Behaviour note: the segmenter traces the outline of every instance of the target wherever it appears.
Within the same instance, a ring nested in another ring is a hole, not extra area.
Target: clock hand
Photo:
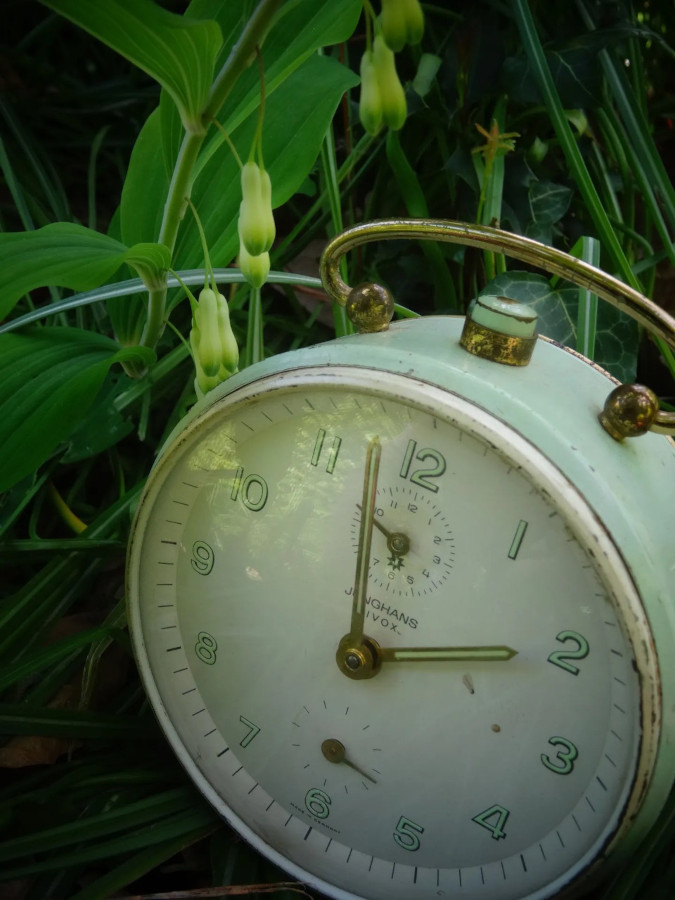
[[[376,489],[381,451],[381,445],[378,437],[373,437],[370,442],[367,449],[364,473],[362,507],[357,555],[351,619],[349,638],[354,646],[358,646],[363,640],[363,631],[365,615],[365,606],[370,560]]]
[[[403,556],[409,552],[410,548],[410,540],[406,534],[399,532],[391,532],[375,518],[373,524],[387,539],[387,547],[390,552],[397,556]],[[357,505],[357,509],[361,510],[361,506]]]
[[[375,670],[375,656],[369,640],[364,637],[364,629],[366,598],[370,561],[376,490],[381,452],[381,444],[377,436],[370,440],[367,448],[364,471],[360,526],[350,627],[350,632],[341,639],[336,654],[336,662],[343,673],[353,677],[371,677],[360,674],[366,671],[373,674]]]
[[[343,763],[373,783],[377,783],[375,779],[348,759],[346,756],[346,750],[343,744],[338,740],[334,738],[323,740],[321,747],[322,754],[330,763]]]
[[[434,661],[507,661],[517,655],[518,651],[503,645],[495,646],[431,647],[405,648],[376,648],[376,654],[381,662],[411,662]]]
[[[395,647],[383,648],[372,638],[364,636],[361,646],[357,648],[349,645],[349,634],[340,643],[337,656],[338,664],[342,672],[352,679],[364,679],[374,677],[380,670],[383,663],[394,662],[451,662],[455,661],[502,662],[512,659],[519,651],[505,645],[426,647]]]

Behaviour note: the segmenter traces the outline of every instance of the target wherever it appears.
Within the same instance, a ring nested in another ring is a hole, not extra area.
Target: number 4
[[[503,829],[510,813],[503,807],[499,805],[494,805],[472,818],[473,821],[490,831],[494,840],[507,837]]]

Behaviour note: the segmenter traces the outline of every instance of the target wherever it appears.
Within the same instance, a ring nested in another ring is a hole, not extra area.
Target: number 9
[[[192,552],[191,565],[194,571],[201,575],[206,576],[212,571],[214,563],[214,553],[211,547],[206,542],[197,540],[193,543]]]

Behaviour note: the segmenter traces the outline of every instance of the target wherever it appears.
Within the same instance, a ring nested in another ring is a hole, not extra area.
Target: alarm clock
[[[127,592],[134,647],[145,689],[164,732],[191,779],[227,822],[265,856],[326,897],[365,900],[516,900],[574,896],[636,846],[659,814],[675,776],[675,539],[675,422],[646,387],[622,386],[581,355],[536,334],[536,314],[505,297],[480,297],[467,317],[433,316],[390,323],[394,304],[386,291],[372,284],[351,289],[338,276],[339,257],[362,241],[417,236],[494,249],[565,277],[626,310],[658,337],[675,347],[675,320],[626,285],[564,253],[501,230],[446,221],[389,220],[355,227],[330,243],[321,262],[325,287],[348,311],[361,333],[268,359],[236,375],[202,399],[169,437],[148,480],[134,523],[128,557]]]

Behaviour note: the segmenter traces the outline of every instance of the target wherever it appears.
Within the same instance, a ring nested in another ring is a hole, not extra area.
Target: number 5
[[[419,835],[425,831],[423,827],[402,816],[400,818],[393,835],[395,842],[402,848],[409,851],[415,851],[419,849],[420,845]]]

